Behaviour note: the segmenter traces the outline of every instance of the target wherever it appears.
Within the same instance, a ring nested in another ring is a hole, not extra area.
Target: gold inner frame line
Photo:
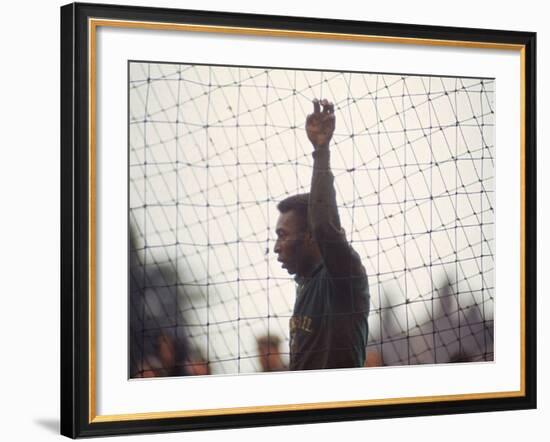
[[[307,410],[318,410],[332,408],[356,407],[450,401],[520,397],[525,396],[525,335],[526,331],[525,316],[525,136],[526,127],[525,114],[526,97],[525,60],[526,56],[525,45],[484,42],[396,37],[385,36],[331,33],[223,26],[147,22],[88,18],[88,51],[89,134],[89,230],[88,234],[89,244],[89,368],[89,408],[88,417],[89,423],[110,422],[170,418],[243,414],[250,413]],[[521,170],[520,197],[521,220],[520,233],[520,376],[520,390],[516,391],[477,393],[413,397],[311,403],[189,410],[109,415],[96,415],[96,408],[96,281],[96,103],[96,45],[97,29],[99,27],[127,28],[261,36],[301,38],[380,43],[504,50],[519,51],[521,75],[520,86],[520,166]]]
[[[227,26],[200,25],[194,24],[167,23],[105,19],[98,19],[90,18],[91,27],[101,26],[105,27],[130,28],[152,30],[164,30],[194,32],[227,34],[284,37],[332,40],[379,43],[390,43],[409,44],[427,46],[437,46],[492,49],[507,50],[521,50],[524,46],[520,44],[513,44],[435,39],[426,39],[407,37],[400,37],[354,34],[290,30]]]

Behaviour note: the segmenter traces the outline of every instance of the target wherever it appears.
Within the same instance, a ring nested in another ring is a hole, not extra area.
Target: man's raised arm
[[[306,131],[309,139],[314,147],[313,157],[314,161],[308,210],[308,222],[312,235],[319,247],[325,265],[330,275],[334,277],[364,276],[364,270],[359,257],[346,240],[345,233],[341,227],[336,200],[336,195],[334,187],[334,176],[330,168],[330,155],[329,144],[335,129],[334,105],[326,100],[319,101],[314,99],[314,112],[308,116],[306,122]]]

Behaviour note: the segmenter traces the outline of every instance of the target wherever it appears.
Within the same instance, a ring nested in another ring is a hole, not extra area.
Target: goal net
[[[278,263],[273,252],[278,202],[292,194],[309,192],[312,170],[312,148],[303,129],[314,98],[326,98],[335,104],[336,130],[331,143],[331,163],[342,225],[353,248],[359,253],[368,275],[371,295],[367,357],[369,365],[398,365],[493,360],[494,259],[494,79],[159,63],[129,62],[129,110],[130,354],[130,376],[245,373],[265,370],[261,357],[276,352],[284,365],[288,362],[289,321],[295,299],[295,281]],[[268,350],[260,343],[274,341]]]

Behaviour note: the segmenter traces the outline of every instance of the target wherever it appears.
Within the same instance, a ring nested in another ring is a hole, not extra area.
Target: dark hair
[[[297,194],[286,198],[278,203],[277,208],[281,213],[286,213],[290,211],[294,211],[303,221],[303,227],[304,232],[307,228],[308,222],[308,215],[309,193],[304,193],[302,194]]]

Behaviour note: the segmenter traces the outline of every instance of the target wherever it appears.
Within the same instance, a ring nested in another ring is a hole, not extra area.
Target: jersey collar
[[[302,285],[306,282],[310,280],[321,270],[323,266],[323,262],[321,261],[314,270],[310,276],[305,277],[296,275],[294,279],[297,284]]]

